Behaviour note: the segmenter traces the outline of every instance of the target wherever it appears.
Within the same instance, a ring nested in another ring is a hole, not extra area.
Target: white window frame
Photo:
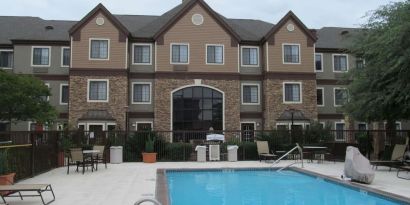
[[[260,50],[259,46],[241,46],[240,53],[241,63],[241,67],[260,67]],[[243,50],[244,48],[257,49],[257,64],[255,65],[249,64],[251,65],[245,65],[243,62]]]
[[[335,130],[334,128],[335,132],[335,136],[333,137],[335,137],[335,141],[345,141],[346,139],[346,132],[345,134],[344,130],[346,130],[346,124],[344,120],[340,120],[342,121],[336,121],[334,122]],[[343,139],[338,139],[337,136],[337,124],[344,124],[343,136]]]
[[[96,123],[92,122],[94,123],[85,123],[86,127],[85,125],[86,131],[89,131],[90,126],[95,125],[100,126],[98,125],[102,125],[102,131],[106,131],[106,123]]]
[[[190,62],[190,44],[188,43],[170,43],[170,64],[175,65],[188,65]],[[187,46],[188,50],[187,61],[186,63],[177,62],[173,62],[172,59],[172,48],[174,45],[178,45],[180,46],[182,45]]]
[[[244,105],[260,105],[260,100],[261,102],[260,95],[261,97],[260,92],[260,84],[258,83],[241,83],[241,104]],[[258,94],[258,102],[256,103],[245,103],[244,100],[244,96],[243,92],[244,90],[244,86],[257,86]]]
[[[67,68],[71,66],[69,65],[63,65],[64,53],[64,49],[70,49],[71,50],[71,48],[69,47],[61,47],[61,60],[60,58],[61,62],[61,63],[60,67],[65,68]],[[70,60],[71,58],[71,51],[70,52]],[[70,62],[69,63],[70,65]]]
[[[151,124],[151,130],[155,129],[154,128],[153,125],[153,121],[136,121],[135,124],[135,130],[138,131],[138,124]]]
[[[348,54],[332,54],[332,62],[333,72],[336,73],[345,73],[349,71],[349,58]],[[346,71],[336,71],[335,68],[334,60],[335,56],[346,56]]]
[[[13,61],[14,61],[14,50],[12,49],[0,49],[0,52],[12,52],[13,54]],[[13,67],[0,67],[0,69],[9,70],[13,69]],[[14,66],[14,62],[13,62],[13,66]]]
[[[51,46],[32,46],[31,49],[31,67],[50,67],[51,63],[51,54],[52,50]],[[49,56],[48,65],[35,65],[33,64],[34,56],[34,49],[36,48],[49,49]]]
[[[132,82],[132,94],[131,103],[134,104],[151,104],[152,102],[152,82]],[[135,84],[146,85],[148,84],[149,86],[150,97],[149,98],[149,102],[134,102],[134,86]]]
[[[152,65],[152,46],[153,48],[152,44],[148,43],[133,43],[132,46],[132,65]],[[150,48],[150,58],[149,63],[139,63],[135,62],[135,55],[134,57],[135,51],[135,46],[149,46]]]
[[[400,129],[398,130],[402,130],[402,122],[398,121],[396,121],[395,124],[398,124]],[[384,130],[386,130],[386,128],[387,122],[384,122]],[[397,130],[397,129],[396,128],[396,130]]]
[[[109,102],[109,89],[110,91],[109,83],[109,79],[88,79],[87,82],[87,102],[101,102],[105,103]],[[107,84],[107,99],[105,100],[90,100],[90,82],[106,82]]]
[[[358,129],[360,124],[364,124],[366,128],[367,131],[368,129],[368,123],[362,122],[358,122],[357,125]]]
[[[65,83],[61,83],[60,86],[60,101],[59,99],[60,105],[68,105],[68,103],[63,103],[62,101],[62,97],[63,95],[62,94],[63,86],[67,86],[68,88],[69,84]]]
[[[90,61],[109,61],[110,59],[110,39],[108,38],[89,38],[89,49],[88,56]],[[107,41],[107,56],[106,60],[105,58],[92,58],[91,55],[91,42],[94,40],[103,41]]]
[[[347,93],[347,88],[339,87],[334,87],[333,89],[333,93],[334,107],[341,107],[344,105],[336,105],[336,90],[346,90]],[[348,101],[350,99],[347,99],[347,103]]]
[[[315,62],[315,70],[314,68],[315,72],[324,72],[324,64],[323,60],[324,62],[323,53],[315,53],[315,60],[314,58]],[[316,67],[316,55],[320,55],[321,57],[321,67],[322,69],[321,70],[317,70]]]
[[[275,127],[276,127],[277,130],[278,128],[279,125],[284,125],[288,127],[288,130],[291,130],[292,122],[287,122],[287,121],[285,122],[280,122],[276,123]],[[307,124],[308,125],[310,126],[310,123],[294,122],[293,125],[301,125],[303,129],[306,129]]]
[[[205,47],[205,61],[206,65],[224,65],[225,63],[225,49],[224,44],[206,44]],[[222,63],[209,63],[208,60],[208,54],[207,56],[208,52],[207,53],[208,49],[208,46],[222,47],[223,51],[222,49]]]
[[[283,93],[282,91],[283,103],[286,104],[302,104],[303,100],[302,98],[303,96],[303,91],[302,82],[298,82],[286,81],[288,82],[284,82],[282,83],[282,87]],[[300,88],[300,100],[298,101],[286,101],[285,94],[285,85],[287,84],[299,84]]]
[[[322,105],[316,105],[319,107],[324,107],[325,105],[325,95],[324,91],[325,93],[325,88],[323,87],[318,87],[315,89],[320,90],[322,90]]]
[[[301,64],[301,44],[295,43],[282,43],[282,63],[285,64],[293,65],[297,65]],[[285,62],[284,56],[285,58],[284,47],[287,45],[294,46],[298,46],[299,50],[299,62],[297,63],[289,62]]]
[[[117,124],[115,123],[106,123],[105,130],[102,131],[108,131],[108,126],[116,126],[117,128]]]
[[[51,93],[51,90],[50,83],[44,83],[44,86],[45,84],[48,88]],[[49,103],[50,99],[50,96],[47,96],[47,100]]]

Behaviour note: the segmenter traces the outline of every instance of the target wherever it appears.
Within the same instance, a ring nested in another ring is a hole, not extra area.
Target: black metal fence
[[[410,132],[406,131],[387,132],[383,130],[335,130],[313,129],[305,130],[237,131],[146,131],[130,132],[118,131],[96,132],[72,131],[28,132],[10,132],[0,133],[0,142],[6,142],[6,146],[0,144],[0,151],[5,150],[9,153],[8,162],[11,171],[16,172],[18,179],[30,177],[57,167],[63,164],[64,156],[63,151],[75,147],[80,147],[84,149],[92,149],[92,145],[102,145],[106,146],[108,153],[111,146],[123,146],[123,158],[125,162],[140,162],[148,139],[154,140],[154,150],[157,154],[157,161],[192,161],[196,160],[195,146],[200,145],[207,145],[217,143],[221,145],[221,155],[226,157],[227,145],[238,145],[238,160],[257,160],[258,156],[255,140],[268,141],[270,149],[274,151],[288,151],[298,143],[302,145],[320,145],[328,147],[330,152],[338,159],[343,160],[345,154],[346,146],[358,146],[362,153],[374,159],[379,158],[388,158],[395,144],[404,144]],[[224,142],[208,141],[206,137],[211,134],[219,134],[224,136]]]

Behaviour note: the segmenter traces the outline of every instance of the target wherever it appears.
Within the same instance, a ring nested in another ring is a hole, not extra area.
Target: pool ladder
[[[137,203],[136,201],[134,205],[139,205],[145,202],[151,202],[155,205],[162,205],[160,202],[153,198],[144,198],[140,200],[137,201]]]
[[[301,165],[302,169],[304,167],[303,162],[303,151],[302,146],[301,148],[297,142],[296,145],[296,146],[286,153],[280,157],[280,158],[273,162],[272,167],[279,163],[282,159],[286,157],[294,151],[297,150],[299,151],[301,158]],[[277,170],[277,171],[281,171],[299,162],[296,162],[298,161],[294,162],[288,165]]]

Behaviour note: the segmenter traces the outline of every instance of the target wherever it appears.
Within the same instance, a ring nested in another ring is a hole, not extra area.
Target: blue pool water
[[[348,188],[319,178],[313,177],[293,171],[284,171],[280,172],[265,170],[255,171],[238,170],[234,171],[207,171],[177,172],[171,171],[167,172],[168,187],[171,205],[276,205],[323,205],[327,204],[332,205],[381,205],[400,204],[397,202],[388,200],[375,195]]]

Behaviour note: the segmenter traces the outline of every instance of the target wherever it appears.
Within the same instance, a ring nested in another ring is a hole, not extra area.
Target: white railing
[[[282,159],[286,157],[294,151],[297,150],[299,151],[302,167],[302,168],[304,167],[303,162],[303,149],[298,145],[300,144],[296,143],[296,146],[286,153],[279,158],[275,161],[273,162],[272,167],[279,163]],[[298,162],[295,162],[285,167],[278,170],[279,171],[289,167],[297,163]]]

